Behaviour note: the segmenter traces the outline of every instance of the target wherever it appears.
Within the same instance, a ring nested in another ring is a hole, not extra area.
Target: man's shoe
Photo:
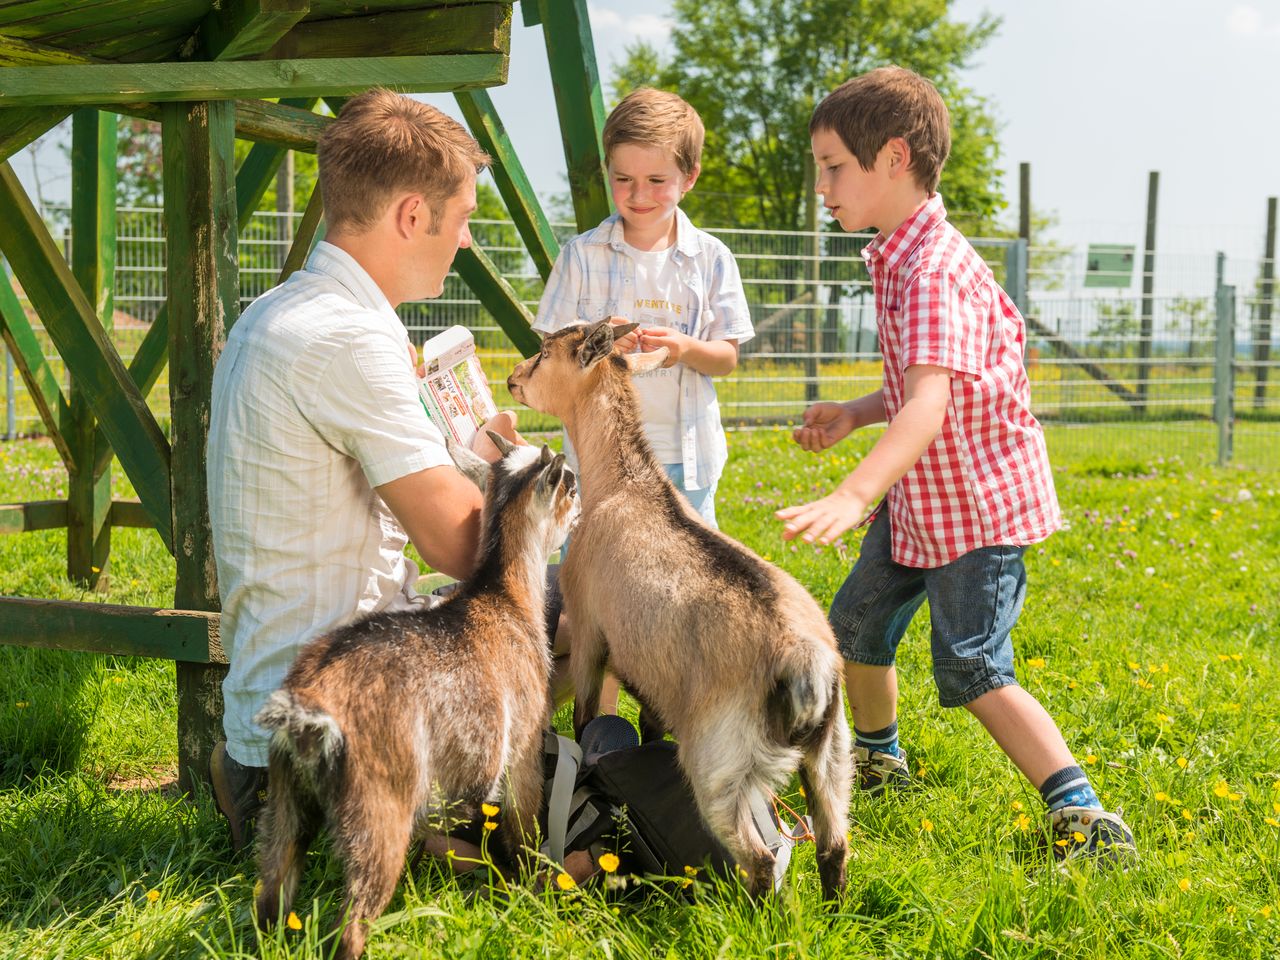
[[[1124,869],[1137,861],[1138,856],[1132,832],[1119,814],[1097,809],[1069,806],[1049,813],[1051,849],[1054,858],[1061,863],[1086,859],[1094,859],[1101,863],[1119,866]]]
[[[889,788],[900,789],[910,782],[910,774],[906,754],[901,752],[896,755],[876,750],[855,746],[853,750],[858,789],[873,795],[878,794]]]
[[[266,799],[268,776],[265,768],[242,765],[227,753],[225,740],[216,744],[210,759],[210,775],[217,805],[229,822],[234,852],[239,853],[251,842],[255,821]]]

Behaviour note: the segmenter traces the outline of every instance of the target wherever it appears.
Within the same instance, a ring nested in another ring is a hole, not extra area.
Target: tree
[[[645,42],[632,45],[614,77],[613,92],[618,99],[637,86],[650,85],[678,92],[698,110],[707,129],[702,178],[683,204],[695,221],[714,226],[736,225],[779,230],[803,230],[804,165],[811,163],[808,121],[816,101],[849,77],[893,62],[915,70],[935,82],[952,112],[953,150],[940,187],[949,207],[971,229],[989,225],[1004,204],[1000,190],[996,125],[985,100],[963,85],[958,73],[999,27],[999,20],[986,14],[970,25],[948,17],[949,0],[902,0],[890,5],[852,0],[674,0],[673,56],[667,61]]]

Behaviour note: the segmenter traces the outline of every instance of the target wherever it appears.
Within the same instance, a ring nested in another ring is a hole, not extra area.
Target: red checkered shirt
[[[942,430],[915,465],[888,492],[894,561],[915,568],[940,567],[977,548],[996,545],[1026,545],[1043,540],[1062,525],[1042,428],[1031,412],[1029,384],[1023,365],[1026,326],[1019,312],[974,248],[947,220],[940,195],[934,194],[887,238],[880,233],[862,252],[873,282],[880,349],[883,356],[884,406],[890,422],[904,405],[905,371],[912,365],[935,365],[952,370],[951,399]]]

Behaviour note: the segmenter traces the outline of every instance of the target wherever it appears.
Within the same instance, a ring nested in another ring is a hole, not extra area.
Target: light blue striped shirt
[[[574,324],[598,321],[612,315],[630,317],[634,311],[636,264],[625,243],[622,218],[615,213],[595,228],[570,239],[562,249],[545,287],[533,329],[545,335]],[[676,241],[672,256],[688,298],[688,317],[695,318],[688,335],[700,340],[736,340],[740,345],[754,336],[748,305],[735,258],[722,241],[694,227],[682,210],[677,209]],[[717,481],[727,459],[727,446],[712,378],[681,364],[678,420],[686,489],[703,489]]]

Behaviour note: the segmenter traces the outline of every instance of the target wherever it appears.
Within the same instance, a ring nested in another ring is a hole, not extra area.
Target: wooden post
[[[176,569],[175,609],[215,611],[220,607],[208,509],[204,454],[209,424],[213,370],[229,324],[238,311],[237,212],[234,184],[234,103],[220,101],[165,104],[163,121],[164,208],[167,228],[170,391],[173,441],[171,478]],[[189,794],[208,777],[208,758],[214,743],[223,737],[221,684],[225,667],[177,664],[179,784]]]
[[[1030,164],[1024,162],[1019,164],[1019,237],[1024,240],[1030,245],[1031,239],[1031,231]]]
[[[116,115],[87,108],[73,113],[72,150],[72,271],[87,300],[94,309],[104,330],[112,329],[116,230]],[[90,589],[106,589],[109,583],[111,484],[110,457],[95,457],[95,443],[99,442],[109,451],[105,438],[98,438],[97,423],[74,377],[70,378],[69,421],[66,438],[73,453],[73,462],[68,464],[67,535],[67,572],[70,579]]]
[[[1255,379],[1253,404],[1254,410],[1261,410],[1265,407],[1272,332],[1271,320],[1274,300],[1276,244],[1277,198],[1270,197],[1267,204],[1267,222],[1262,273],[1259,295],[1258,323],[1254,338]]]
[[[1145,414],[1151,369],[1153,315],[1154,257],[1155,253],[1157,205],[1159,175],[1158,171],[1150,171],[1149,176],[1143,270],[1143,289],[1141,305],[1140,330],[1138,349],[1138,372],[1137,392],[1138,402],[1133,409],[1140,415]]]
[[[1214,413],[1218,436],[1218,465],[1223,466],[1230,462],[1233,450],[1234,404],[1235,302],[1235,288],[1224,283],[1224,254],[1218,253],[1217,259],[1214,400]]]

